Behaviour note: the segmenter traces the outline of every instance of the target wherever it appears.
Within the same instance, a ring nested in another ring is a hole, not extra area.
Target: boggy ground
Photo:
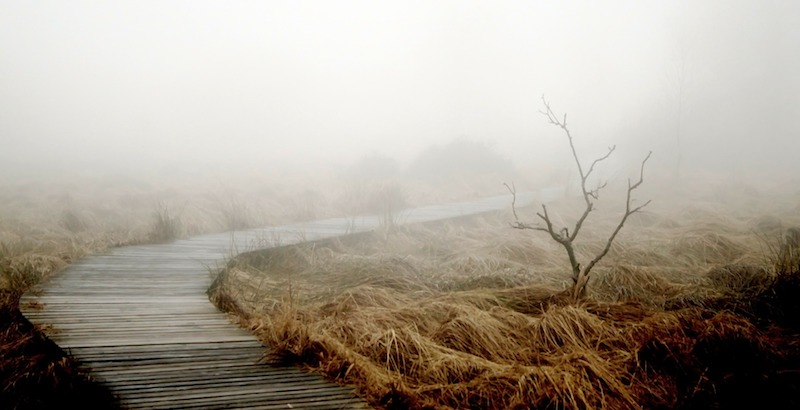
[[[211,299],[221,308],[233,313],[271,348],[268,359],[302,364],[339,382],[353,384],[373,406],[389,408],[797,408],[800,404],[800,266],[797,248],[783,246],[786,228],[800,225],[800,196],[796,191],[768,195],[751,188],[719,185],[714,191],[690,191],[658,199],[642,213],[631,218],[609,254],[593,273],[587,298],[575,304],[561,294],[570,281],[565,252],[544,233],[510,229],[511,214],[503,213],[455,222],[403,227],[394,225],[376,233],[245,254],[230,261],[210,290]],[[619,217],[613,202],[590,216],[577,249],[584,259],[598,251]],[[580,202],[561,200],[547,207],[555,221],[573,221],[581,209]],[[521,215],[533,215],[535,209],[521,209]]]

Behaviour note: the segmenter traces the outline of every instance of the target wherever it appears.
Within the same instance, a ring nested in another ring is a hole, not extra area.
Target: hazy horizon
[[[717,1],[701,2],[579,1],[557,2],[482,2],[254,1],[98,2],[88,1],[0,2],[0,162],[7,177],[28,167],[54,173],[73,168],[100,173],[204,166],[222,171],[228,166],[292,169],[319,164],[347,164],[368,155],[381,154],[405,164],[431,145],[444,145],[459,137],[482,142],[525,169],[572,167],[563,135],[539,114],[543,94],[557,113],[566,113],[580,153],[587,161],[615,143],[619,150],[611,167],[635,166],[650,149],[654,151],[652,166],[666,171],[677,164],[678,134],[683,170],[740,173],[769,170],[785,174],[798,172],[795,157],[800,148],[800,51],[800,4],[788,1]]]

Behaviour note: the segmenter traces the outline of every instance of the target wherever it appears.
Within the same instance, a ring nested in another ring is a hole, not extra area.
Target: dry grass
[[[270,167],[269,172],[215,173],[188,176],[175,172],[136,176],[93,176],[72,174],[22,177],[8,174],[0,175],[0,291],[3,297],[0,307],[0,327],[3,331],[0,341],[0,408],[52,408],[69,391],[89,391],[74,387],[86,382],[63,353],[51,344],[19,314],[18,297],[36,284],[57,273],[77,258],[117,246],[167,241],[196,234],[282,224],[305,220],[355,214],[366,207],[375,212],[384,212],[389,222],[399,206],[431,203],[439,200],[428,195],[435,190],[431,185],[407,190],[408,181],[396,179],[360,181],[322,169],[313,178],[294,171],[292,175],[276,174]],[[439,189],[438,196],[458,200],[493,192],[480,188],[466,194],[452,189]],[[341,196],[342,186],[361,183],[359,195],[349,198]],[[88,396],[79,407],[91,406],[92,398]],[[46,397],[48,391],[62,391],[51,398]],[[238,302],[231,298],[231,307]]]
[[[478,218],[469,223],[393,229],[369,240],[289,247],[236,259],[215,284],[211,297],[273,346],[274,358],[300,361],[336,380],[357,384],[371,403],[381,407],[488,408],[647,408],[710,407],[737,404],[791,407],[797,388],[800,279],[785,268],[797,260],[778,262],[774,257],[784,229],[798,225],[798,196],[768,194],[769,203],[728,185],[717,192],[685,192],[678,203],[655,197],[654,205],[632,218],[590,284],[591,300],[579,306],[567,304],[559,294],[569,277],[562,251],[546,237],[506,228],[511,215]],[[83,255],[114,246],[160,240],[158,231],[175,223],[169,237],[340,215],[367,206],[376,209],[400,203],[418,206],[504,192],[498,180],[458,180],[444,188],[419,180],[412,188],[394,179],[377,184],[375,191],[352,195],[370,198],[370,204],[353,204],[343,193],[348,181],[281,178],[276,181],[254,176],[235,181],[185,181],[156,182],[135,180],[23,181],[0,184],[0,287],[3,291],[0,350],[1,407],[45,408],[64,403],[85,407],[99,396],[70,362],[18,315],[18,295]],[[611,203],[606,213],[593,214],[578,252],[595,253],[616,220]],[[570,214],[571,201],[553,203],[554,217]],[[158,204],[164,204],[169,213],[158,216]]]
[[[272,348],[268,360],[299,362],[340,382],[354,384],[373,406],[389,408],[697,408],[768,405],[772,408],[793,408],[798,405],[800,353],[794,340],[800,329],[790,318],[800,315],[798,274],[774,270],[761,238],[752,228],[754,210],[727,209],[700,202],[689,208],[654,207],[631,221],[630,234],[622,235],[591,281],[589,301],[577,305],[569,304],[561,293],[569,274],[561,252],[546,238],[506,228],[511,216],[503,214],[473,219],[469,225],[449,224],[395,229],[392,234],[279,248],[236,258],[221,274],[209,294],[218,305],[238,314],[244,324]],[[602,246],[605,231],[615,219],[598,212],[578,251],[590,254]],[[762,209],[787,224],[799,223],[792,207],[774,200],[780,209]]]

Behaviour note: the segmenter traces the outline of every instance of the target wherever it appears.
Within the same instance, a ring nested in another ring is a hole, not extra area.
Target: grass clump
[[[150,232],[148,236],[148,241],[154,243],[168,242],[179,238],[181,234],[181,223],[180,218],[171,213],[169,207],[163,203],[159,203],[153,213],[153,224]]]

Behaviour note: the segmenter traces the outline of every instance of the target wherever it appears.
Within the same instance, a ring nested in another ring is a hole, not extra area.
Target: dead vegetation
[[[776,260],[764,251],[763,240],[748,227],[752,218],[733,209],[699,208],[691,218],[675,213],[672,204],[641,214],[636,232],[620,236],[589,282],[586,300],[573,303],[558,247],[546,238],[538,238],[505,228],[506,214],[473,219],[468,226],[444,224],[399,228],[390,234],[314,243],[250,253],[231,261],[210,290],[211,300],[232,312],[271,348],[266,360],[300,363],[339,382],[353,384],[372,405],[384,408],[714,408],[749,407],[794,408],[799,405],[800,353],[796,340],[800,330],[800,275],[796,270],[780,271]],[[615,228],[613,220],[598,213],[598,222],[575,252],[592,254],[607,241],[596,232]],[[785,223],[797,224],[794,213],[778,213]],[[713,215],[726,222],[713,228]]]
[[[719,193],[681,194],[672,202],[659,198],[646,211],[632,215],[626,223],[636,227],[620,234],[592,275],[586,301],[575,305],[562,292],[569,284],[560,247],[551,240],[506,228],[510,214],[409,228],[398,227],[374,237],[280,248],[239,257],[219,276],[211,297],[221,308],[232,312],[273,347],[271,360],[298,361],[341,382],[355,383],[373,405],[391,408],[531,408],[688,408],[733,407],[730,403],[786,409],[797,405],[800,282],[785,232],[797,225],[798,197],[768,195],[770,208],[750,197],[743,208],[728,186]],[[321,202],[336,204],[337,196],[327,197],[312,184],[286,183],[285,187],[250,186],[260,197],[194,194],[151,186],[108,187],[107,196],[82,193],[76,185],[63,194],[47,196],[53,187],[21,186],[0,191],[0,262],[3,299],[0,371],[3,407],[52,408],[54,403],[73,403],[83,408],[107,399],[79,373],[64,354],[45,341],[18,313],[18,295],[83,255],[109,247],[146,241],[155,224],[154,207],[161,200],[180,221],[180,235],[286,221],[296,217],[337,215],[341,209],[312,208]],[[611,206],[600,210],[575,252],[581,259],[598,253],[618,220]],[[582,207],[581,201],[562,200],[552,206],[566,215]],[[418,205],[428,190],[402,190],[406,203]],[[550,216],[570,221],[554,210]],[[444,191],[436,199],[456,195]]]
[[[231,173],[183,177],[179,174],[166,177],[162,174],[127,177],[72,175],[24,177],[0,174],[0,333],[0,408],[59,408],[63,402],[78,408],[93,408],[95,402],[109,404],[106,396],[98,398],[88,380],[57,347],[48,341],[21,316],[18,305],[20,295],[65,268],[76,259],[111,247],[168,241],[197,234],[282,224],[316,218],[342,216],[342,208],[359,210],[358,206],[344,203],[337,188],[347,183],[346,178],[326,170],[313,178],[303,175],[281,175],[273,179],[260,173],[232,177]],[[398,206],[424,204],[432,187],[406,191],[396,180],[380,182],[380,185],[364,187],[353,201],[370,198],[376,211],[383,211],[387,221],[397,216]],[[464,194],[453,189],[439,189],[438,194],[454,200],[465,199]],[[484,188],[471,191],[487,192]]]

